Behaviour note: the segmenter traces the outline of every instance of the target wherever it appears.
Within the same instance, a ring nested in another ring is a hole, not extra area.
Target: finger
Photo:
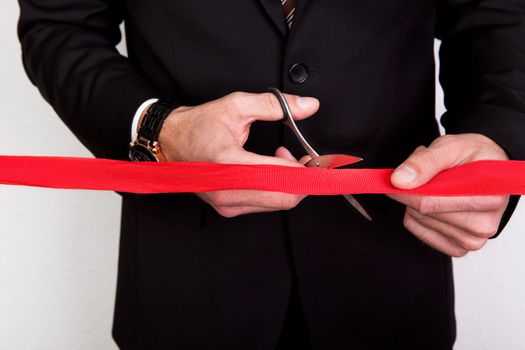
[[[308,155],[304,155],[306,156],[301,157],[298,162],[303,165],[304,165],[309,161],[313,158],[312,157]]]
[[[302,157],[297,161],[297,160],[291,153],[288,149],[282,146],[277,149],[275,153],[277,157],[287,159],[291,161],[296,161],[301,164],[303,165],[312,159],[310,155],[306,155]]]
[[[214,194],[211,191],[206,193],[196,193],[200,198],[209,205],[220,215],[224,217],[230,218],[241,215],[252,213],[258,213],[276,211],[275,209],[261,207],[251,206],[218,206],[214,204],[213,199]],[[221,192],[227,192],[226,190]]]
[[[490,238],[498,231],[502,215],[503,215],[506,205],[499,210],[484,212],[476,212],[472,211],[441,214],[442,213],[429,215],[429,216],[439,221],[445,222],[460,229],[462,229],[482,238]]]
[[[424,226],[413,217],[407,209],[404,220],[404,224],[407,229],[419,239],[426,244],[443,253],[455,257],[461,257],[467,254],[469,252],[450,239],[431,229]]]
[[[224,207],[214,208],[217,212],[220,215],[227,218],[231,218],[243,215],[250,214],[263,213],[277,211],[277,210],[273,209],[251,206],[235,206],[233,207]]]
[[[303,165],[293,158],[293,161],[291,158],[277,157],[262,155],[247,151],[241,148],[232,149],[221,153],[219,158],[214,161],[219,163],[242,164],[255,164],[275,165],[297,167],[302,167]],[[284,152],[283,150],[278,152]]]
[[[196,193],[200,198],[214,209],[220,215],[228,218],[253,213],[260,213],[278,211],[291,209],[293,207],[279,207],[274,205],[275,201],[272,201],[272,205],[268,207],[252,205],[245,205],[239,204],[247,202],[245,199],[239,201],[235,196],[235,192],[245,192],[243,196],[248,196],[253,199],[255,197],[248,191],[216,191],[218,192]],[[294,205],[295,205],[305,196],[301,196]],[[217,199],[219,195],[224,199]],[[251,192],[257,192],[256,190]]]
[[[225,97],[227,105],[236,116],[248,122],[252,122],[256,120],[271,121],[280,121],[283,117],[283,110],[277,98],[271,93],[265,93],[257,94],[240,92],[236,92]],[[302,120],[314,114],[319,109],[319,102],[316,98],[310,97],[302,97],[294,95],[284,94],[289,105],[293,116],[295,120]]]
[[[476,251],[480,249],[484,246],[488,239],[477,236],[468,231],[438,220],[428,216],[422,215],[416,211],[409,209],[408,210],[411,216],[423,226],[447,237],[455,243],[468,251]]]
[[[453,136],[438,139],[427,148],[419,148],[408,157],[394,172],[391,177],[392,184],[397,188],[408,189],[414,188],[426,183],[438,173],[444,170],[458,165],[472,154],[475,150],[460,143],[461,141],[453,138]]]
[[[282,146],[278,148],[277,148],[275,152],[275,155],[276,157],[286,159],[293,162],[297,162],[297,160],[291,153],[288,149]]]
[[[289,194],[277,192],[272,192],[248,190],[227,190],[225,191],[208,192],[206,196],[207,200],[206,201],[216,207],[233,207],[248,206],[265,208],[273,210],[288,210],[293,208],[299,204],[306,196],[302,195]]]
[[[505,196],[480,196],[458,197],[417,196],[413,195],[387,194],[387,196],[425,215],[429,215],[446,213],[477,212],[484,212],[497,211],[502,209],[502,207],[506,207],[507,199]]]

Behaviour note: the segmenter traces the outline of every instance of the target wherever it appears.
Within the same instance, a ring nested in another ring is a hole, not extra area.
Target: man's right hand
[[[298,162],[285,147],[278,147],[274,157],[261,155],[246,151],[243,147],[248,138],[251,124],[256,120],[267,121],[280,121],[283,117],[283,112],[276,97],[269,93],[255,94],[236,92],[217,100],[193,107],[180,107],[173,111],[165,121],[158,140],[168,161],[225,163],[234,164],[268,164],[300,167],[308,159],[307,155]],[[233,191],[220,191],[196,194],[209,204],[223,217],[232,217],[250,213],[287,210],[296,206],[306,196],[272,192],[237,190]],[[285,95],[296,120],[306,119],[319,109],[319,102],[316,98]]]

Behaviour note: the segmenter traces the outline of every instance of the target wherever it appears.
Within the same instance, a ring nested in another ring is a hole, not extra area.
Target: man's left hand
[[[425,243],[446,254],[455,257],[462,257],[470,252],[481,249],[490,237],[496,234],[503,214],[508,204],[509,196],[436,197],[391,194],[387,196],[407,206],[404,220],[404,226],[417,237]],[[508,160],[508,156],[502,148],[489,138],[480,134],[444,135],[438,138],[428,147],[420,146],[396,170],[392,175],[391,181],[394,186],[401,189],[413,189],[426,183],[441,171],[466,163],[479,160]]]

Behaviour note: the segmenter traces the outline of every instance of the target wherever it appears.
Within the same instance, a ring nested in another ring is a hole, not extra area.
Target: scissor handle
[[[284,124],[285,123],[290,119],[294,120],[293,119],[291,110],[287,101],[285,97],[280,90],[274,87],[271,87],[267,90],[271,93],[276,96],[281,107],[283,112],[283,119],[281,120]]]
[[[280,90],[274,87],[270,87],[268,91],[276,96],[283,111],[283,117],[282,122],[291,128],[292,131],[296,136],[303,147],[309,156],[313,158],[320,156],[309,144],[299,130],[297,126],[294,121],[291,110],[287,101],[285,97]]]

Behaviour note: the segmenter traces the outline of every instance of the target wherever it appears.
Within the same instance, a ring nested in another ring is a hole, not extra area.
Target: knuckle
[[[263,95],[266,100],[266,102],[268,106],[271,111],[277,113],[277,112],[281,112],[282,110],[278,100],[277,99],[272,93],[268,92],[267,92],[263,94]]]
[[[435,212],[437,208],[437,203],[435,199],[431,197],[421,197],[418,203],[417,204],[417,211],[422,214],[425,215],[431,214]]]
[[[280,200],[279,207],[284,210],[290,209],[296,206],[297,205],[295,196],[290,195],[283,195]]]
[[[428,163],[427,163],[431,170],[434,174],[437,173],[442,170],[442,166],[443,160],[447,156],[443,153],[447,151],[447,147],[437,147],[439,148],[434,148],[430,149],[425,153],[428,158]]]
[[[470,199],[460,198],[456,198],[455,201],[455,203],[457,207],[460,211],[465,212],[471,212],[476,210],[476,206],[475,202],[471,201]]]
[[[469,252],[468,250],[461,248],[456,248],[454,249],[448,253],[451,257],[457,258],[461,258],[466,256]]]
[[[496,196],[494,199],[495,203],[499,209],[500,208],[508,205],[509,197],[507,196]]]
[[[300,203],[301,199],[301,197],[296,195],[290,196],[290,199],[288,200],[288,204],[287,208],[290,209],[294,208]]]
[[[416,227],[414,219],[409,215],[407,214],[406,213],[403,220],[403,224],[406,229],[413,233],[414,233]]]
[[[223,207],[227,206],[229,203],[229,197],[226,192],[214,192],[210,194],[210,199],[214,206],[224,209]]]
[[[222,207],[218,206],[217,208],[216,206],[216,210],[219,215],[225,218],[232,218],[236,216],[236,213],[234,209],[227,207]]]
[[[231,113],[235,113],[240,111],[243,99],[245,94],[237,91],[238,92],[229,93],[231,94],[227,95],[225,100],[226,104],[226,109]]]
[[[462,248],[468,251],[477,251],[481,249],[485,245],[486,241],[486,239],[475,237],[464,238],[461,242],[459,242]]]
[[[411,225],[412,225],[411,220],[411,218],[406,214],[405,213],[403,220],[403,224],[405,228],[410,229]]]
[[[490,144],[494,142],[493,141],[487,137],[481,134],[477,134],[473,133],[472,134],[468,134],[468,141],[473,149],[480,152],[480,155],[485,155],[489,157],[491,156],[492,152],[491,153],[492,148],[487,149],[487,146],[492,145]]]
[[[451,143],[453,143],[457,141],[457,136],[453,135],[443,135],[439,137],[433,142],[433,143],[437,145],[447,145]]]
[[[231,93],[227,96],[229,97],[231,101],[235,102],[239,102],[244,96],[245,94],[243,92],[239,91],[236,91]]]
[[[496,210],[500,209],[504,206],[507,205],[507,197],[503,196],[494,196],[487,200],[487,204],[490,210],[491,209]]]
[[[479,222],[478,223],[472,230],[476,235],[486,238],[490,238],[496,234],[499,227],[499,223],[494,222],[494,220],[488,220],[484,222],[483,221]]]
[[[433,241],[431,233],[423,229],[417,225],[413,219],[412,219],[410,223],[406,226],[409,231],[424,244],[435,249],[435,242]]]

